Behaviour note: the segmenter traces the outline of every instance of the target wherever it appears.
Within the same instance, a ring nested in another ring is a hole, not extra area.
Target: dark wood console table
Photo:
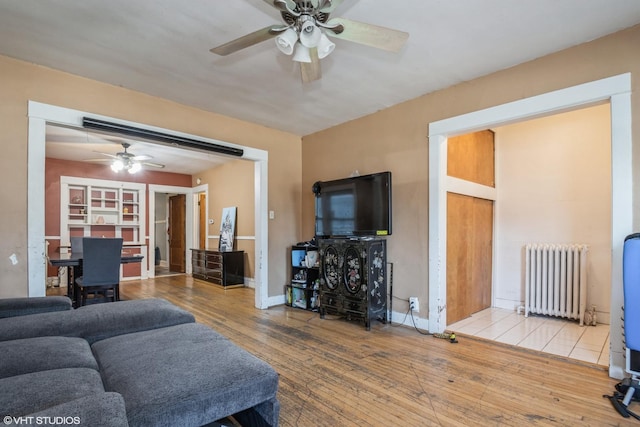
[[[204,280],[227,288],[244,286],[244,251],[227,251],[223,252],[213,250],[191,249],[192,253],[192,274],[194,278]]]

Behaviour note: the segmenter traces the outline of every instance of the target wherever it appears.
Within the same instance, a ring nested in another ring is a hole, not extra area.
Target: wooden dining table
[[[52,266],[60,268],[61,267],[67,268],[67,294],[72,300],[75,307],[79,306],[78,296],[74,291],[74,284],[73,282],[81,270],[83,256],[82,252],[71,252],[67,253],[60,253],[49,255],[49,262]],[[144,257],[142,254],[132,254],[123,251],[121,258],[121,264],[137,263],[141,263]]]

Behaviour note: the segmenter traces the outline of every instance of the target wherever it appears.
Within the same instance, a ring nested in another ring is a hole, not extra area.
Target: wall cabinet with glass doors
[[[145,237],[146,213],[146,184],[127,182],[62,176],[60,180],[60,240],[61,250],[65,251],[70,245],[70,237],[122,237],[125,247],[124,251],[129,251],[133,253],[141,253],[146,257],[147,253]],[[141,277],[145,262],[135,266],[127,266],[123,269],[125,277]]]

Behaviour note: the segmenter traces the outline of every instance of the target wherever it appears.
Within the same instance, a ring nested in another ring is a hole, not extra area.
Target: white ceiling
[[[332,15],[401,30],[410,33],[407,45],[396,54],[336,39],[336,50],[321,62],[323,79],[309,84],[301,84],[298,65],[277,50],[272,39],[224,57],[211,54],[209,49],[261,28],[282,22],[278,11],[262,0],[0,0],[0,54],[5,55],[233,117],[303,136],[371,113],[406,100],[567,48],[640,23],[640,0],[344,0]]]
[[[51,125],[46,125],[46,157],[76,161],[88,161],[95,164],[109,166],[113,160],[112,156],[124,151],[122,143],[129,143],[128,152],[137,156],[148,156],[149,158],[141,161],[143,169],[152,171],[169,172],[193,175],[220,165],[230,158],[206,152],[179,148],[172,146],[117,136]],[[164,165],[164,167],[151,166],[150,164]]]

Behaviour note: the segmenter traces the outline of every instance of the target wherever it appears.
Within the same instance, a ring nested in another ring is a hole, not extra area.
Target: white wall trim
[[[46,132],[46,122],[43,118],[30,117],[28,127],[28,148],[27,173],[28,177],[27,212],[28,278],[28,297],[46,296],[46,273],[47,257],[45,241],[45,189],[44,182],[45,160],[45,147],[44,143]],[[30,185],[39,181],[41,185]],[[32,142],[43,141],[41,144],[37,143],[32,144]]]
[[[256,240],[256,236],[235,236],[234,240]],[[218,239],[221,237],[218,235],[210,235],[206,237],[209,239]]]
[[[285,295],[284,294],[280,294],[282,295],[273,296],[269,298],[268,302],[270,306],[284,305],[286,301],[285,299]]]
[[[495,201],[497,198],[497,192],[496,188],[487,186],[473,182],[450,176],[446,176],[446,187],[448,192],[480,198]]]
[[[395,325],[394,326],[399,324],[405,326],[412,328],[417,328],[422,330],[426,333],[428,329],[429,325],[429,320],[418,316],[414,313],[412,318],[411,314],[407,314],[406,312],[399,312],[393,311],[390,314],[391,323]]]
[[[621,285],[622,281],[622,253],[624,237],[633,232],[632,152],[631,77],[630,72],[615,76],[555,91],[435,122],[429,124],[429,325],[430,332],[442,332],[446,326],[446,195],[448,180],[446,174],[446,149],[448,137],[504,125],[608,101],[611,105],[612,149],[612,223],[611,237],[612,241],[610,356],[609,376],[620,379],[624,373],[624,363],[621,330],[621,311],[615,308],[623,305]]]
[[[262,150],[260,159],[256,161],[254,170],[255,196],[254,206],[255,210],[255,235],[256,239],[255,248],[255,277],[256,281],[255,296],[255,307],[265,309],[271,306],[268,291],[268,266],[269,262],[268,249],[268,194],[267,190],[268,184],[268,152]]]
[[[192,274],[191,255],[191,251],[188,249],[193,247],[194,239],[194,207],[191,196],[196,193],[195,189],[190,187],[169,186],[165,185],[148,184],[148,196],[149,204],[148,215],[150,223],[155,222],[155,193],[184,194],[187,199],[185,213],[185,270],[186,274]],[[155,278],[155,248],[152,242],[155,242],[155,227],[149,227],[148,243],[149,251],[148,270],[147,275],[151,278]]]
[[[254,288],[255,290],[255,282],[254,278],[246,277],[244,277],[244,283],[245,287]]]

